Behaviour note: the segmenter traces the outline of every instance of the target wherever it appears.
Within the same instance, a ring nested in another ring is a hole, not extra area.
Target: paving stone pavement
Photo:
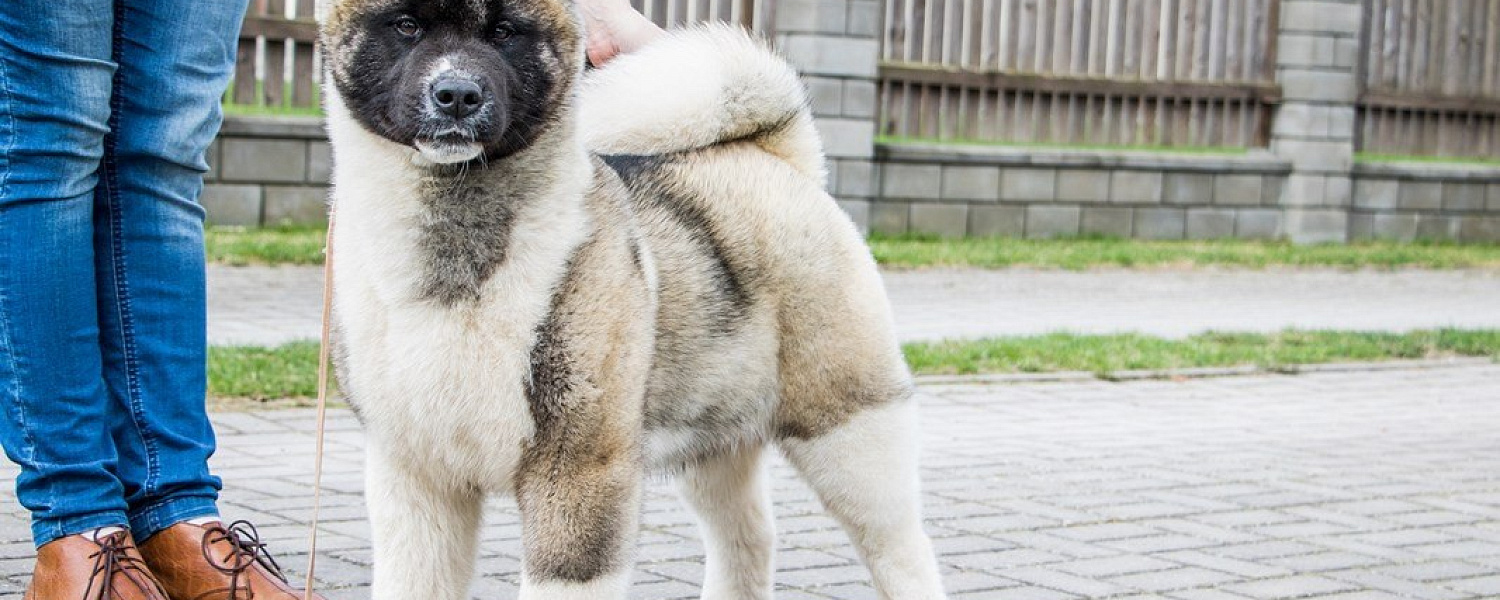
[[[884,273],[896,317],[898,335],[904,340],[1035,334],[1063,330],[1090,333],[1131,331],[1173,337],[1209,330],[1274,331],[1289,327],[1387,330],[1392,331],[1448,326],[1500,328],[1500,310],[1495,310],[1495,298],[1500,297],[1500,271],[1378,271],[1286,270],[1095,271],[1087,272],[1020,270],[922,270]],[[215,267],[209,268],[210,343],[267,345],[318,337],[322,271],[306,267]]]
[[[1443,368],[1118,383],[1100,381],[923,386],[925,505],[948,588],[955,599],[1166,598],[1180,600],[1315,598],[1346,600],[1500,598],[1500,364],[1472,364]],[[311,411],[215,414],[222,448],[213,463],[227,483],[222,504],[228,517],[253,519],[291,572],[303,571],[311,497]],[[779,545],[777,599],[865,599],[875,597],[846,539],[784,463],[773,466]],[[367,598],[371,555],[361,499],[362,435],[348,411],[334,411],[331,420],[318,574],[332,599]],[[632,598],[694,598],[702,575],[702,550],[690,515],[662,479],[650,485]],[[512,504],[496,501],[488,509],[474,598],[515,598],[520,530]],[[32,565],[27,527],[4,481],[0,490],[0,599],[18,599]]]

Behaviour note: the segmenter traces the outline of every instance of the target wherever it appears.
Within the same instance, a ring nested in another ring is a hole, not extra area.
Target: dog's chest
[[[356,353],[367,353],[351,369],[356,400],[374,440],[393,455],[407,457],[425,472],[487,487],[508,486],[522,448],[535,429],[524,390],[529,373],[529,350],[534,338],[532,325],[488,311],[407,310],[389,311],[386,332],[368,331],[350,336],[367,340]]]
[[[410,462],[408,466],[447,480],[498,490],[508,489],[525,443],[532,437],[535,427],[526,394],[531,348],[535,344],[537,326],[549,313],[556,269],[499,268],[486,283],[480,300],[449,305],[419,299],[414,292],[418,277],[399,277],[399,263],[389,262],[341,271],[338,301],[347,350],[346,369],[354,401],[360,410],[373,443],[391,456]]]

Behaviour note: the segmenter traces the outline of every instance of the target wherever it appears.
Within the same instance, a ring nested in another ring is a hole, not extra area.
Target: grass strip
[[[884,266],[895,268],[951,267],[956,268],[997,268],[1025,267],[1079,270],[1102,267],[1123,268],[1183,268],[1213,266],[1261,269],[1271,267],[1375,268],[1380,269],[1409,268],[1449,269],[1468,268],[1500,268],[1500,244],[1460,244],[1449,242],[1360,242],[1348,244],[1297,245],[1286,242],[1236,240],[1206,241],[1155,241],[1096,238],[1048,240],[1026,240],[1010,238],[980,238],[946,239],[915,235],[892,236],[874,235],[869,240],[874,257]],[[321,265],[324,231],[321,227],[248,228],[215,226],[207,230],[207,249],[210,262],[229,265],[266,264]]]
[[[320,265],[323,261],[324,240],[326,227],[284,227],[256,228],[213,226],[206,229],[206,247],[208,260],[212,263],[237,266],[263,264]]]
[[[312,398],[316,396],[318,345],[314,340],[290,343],[274,347],[236,346],[217,346],[208,348],[208,378],[209,396],[213,398],[236,398],[260,401],[288,398]]]
[[[1084,371],[1104,375],[1119,371],[1255,365],[1269,370],[1292,365],[1457,357],[1489,357],[1500,361],[1500,330],[1441,329],[1399,333],[1291,330],[1272,334],[1208,333],[1181,339],[1167,339],[1141,335],[1081,335],[1061,333],[1036,336],[954,341],[908,343],[902,348],[914,372],[921,374],[979,374]],[[275,347],[212,347],[209,353],[209,396],[235,407],[307,406],[316,393],[317,343],[298,342]]]
[[[1090,238],[1059,240],[1025,240],[1009,238],[938,239],[933,237],[872,235],[870,245],[875,258],[882,266],[901,268],[946,267],[989,268],[1027,267],[1078,270],[1101,267],[1130,268],[1164,268],[1218,266],[1260,269],[1281,266],[1289,267],[1374,268],[1384,269],[1407,268],[1453,269],[1460,268],[1500,268],[1500,244],[1359,242],[1347,244],[1297,245],[1287,242],[1231,240],[1213,241],[1157,241]]]
[[[1168,339],[1135,334],[1089,335],[1058,333],[1037,336],[908,343],[902,348],[914,372],[921,374],[978,374],[1083,371],[1103,375],[1120,371],[1246,366],[1274,369],[1294,365],[1459,357],[1488,357],[1500,360],[1500,330],[1472,330],[1442,329],[1395,333],[1315,330],[1292,330],[1268,334],[1211,332],[1180,339]]]

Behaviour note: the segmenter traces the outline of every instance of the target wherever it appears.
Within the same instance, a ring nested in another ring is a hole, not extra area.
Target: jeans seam
[[[120,324],[120,342],[123,356],[127,401],[131,420],[145,447],[147,474],[142,486],[148,493],[153,490],[159,477],[159,458],[155,440],[142,424],[140,416],[144,409],[140,397],[137,349],[134,344],[133,321],[128,281],[126,275],[122,201],[120,196],[117,158],[118,134],[124,100],[121,91],[124,87],[124,68],[117,68],[112,79],[112,90],[109,134],[106,135],[104,153],[101,163],[110,220],[110,265],[116,299],[116,314]],[[117,0],[114,7],[116,13],[112,29],[112,59],[117,65],[122,62],[123,32],[123,5]]]
[[[0,285],[0,349],[4,350],[11,379],[9,388],[11,392],[10,404],[15,407],[24,445],[24,458],[28,461],[35,461],[35,436],[27,418],[27,411],[22,401],[24,394],[20,372],[21,366],[13,347],[10,312],[7,308],[9,299],[4,285]],[[13,101],[8,67],[5,60],[0,59],[0,117],[4,122],[6,137],[3,147],[4,156],[9,157],[15,148],[18,135],[13,110]],[[11,173],[10,159],[7,158],[4,170],[0,174],[0,198],[8,192]],[[48,503],[56,505],[55,491],[49,487]]]

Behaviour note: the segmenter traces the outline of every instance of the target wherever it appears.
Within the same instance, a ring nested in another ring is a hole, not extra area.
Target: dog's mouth
[[[476,158],[482,153],[484,148],[470,134],[455,129],[418,137],[414,143],[418,156],[413,158],[433,164],[443,165],[467,162]]]

